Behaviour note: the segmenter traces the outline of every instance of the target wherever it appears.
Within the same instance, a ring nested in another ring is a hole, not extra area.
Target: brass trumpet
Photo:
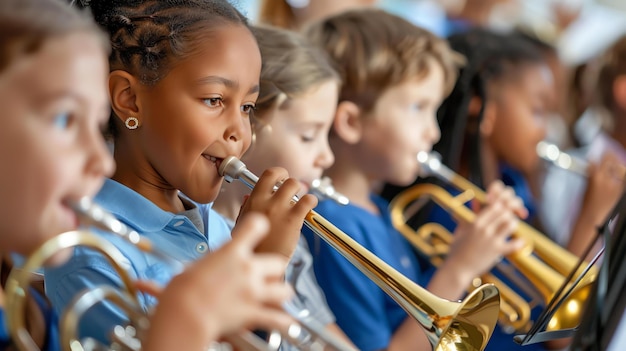
[[[59,324],[61,344],[65,350],[110,350],[141,351],[141,339],[149,327],[149,319],[140,306],[137,296],[138,291],[132,279],[119,263],[125,261],[123,254],[112,244],[90,232],[82,230],[63,233],[48,240],[28,257],[22,269],[11,271],[6,284],[7,316],[9,331],[18,349],[24,351],[39,350],[25,327],[25,305],[32,273],[43,266],[49,259],[63,250],[78,246],[83,246],[96,250],[105,256],[121,277],[124,289],[107,286],[102,286],[79,293],[62,315]],[[112,233],[123,238],[143,251],[154,255],[176,268],[184,269],[184,265],[163,252],[155,249],[150,241],[143,237],[87,198],[83,198],[79,201],[71,203],[70,207],[78,214],[81,224],[93,226]],[[299,310],[287,302],[282,308],[296,320],[282,336],[291,343],[306,350],[313,346],[341,351],[354,351],[352,348],[325,330],[304,311]],[[115,326],[112,331],[112,345],[103,345],[94,339],[88,338],[80,340],[77,334],[79,323],[85,313],[96,304],[105,301],[112,302],[129,317],[130,324],[126,326]],[[276,351],[266,342],[249,331],[226,337],[224,341],[243,351]],[[209,347],[210,351],[222,350],[223,346],[217,343]]]
[[[399,273],[314,211],[310,211],[305,218],[305,225],[338,251],[404,308],[406,312],[416,319],[424,330],[434,350],[484,350],[496,324],[499,308],[499,292],[493,285],[484,285],[476,289],[462,302],[452,302],[437,297]],[[219,173],[229,182],[238,179],[251,188],[257,183],[258,177],[248,170],[242,162],[234,157],[229,157],[220,164]],[[292,201],[299,201],[296,196]]]
[[[417,157],[422,169],[422,176],[434,175],[464,192],[454,197],[440,187],[430,184],[419,184],[408,189],[398,195],[391,203],[391,215],[394,226],[422,253],[436,266],[440,264],[449,251],[449,246],[453,239],[451,234],[443,227],[434,223],[428,223],[416,230],[406,224],[406,209],[421,199],[430,198],[447,211],[468,222],[474,222],[475,214],[463,204],[474,198],[484,204],[486,196],[482,190],[441,163],[438,157],[422,152]],[[577,265],[580,259],[525,223],[521,221],[514,235],[524,239],[526,247],[508,256],[508,260],[517,271],[502,269],[503,273],[514,282],[524,278],[529,281],[539,294],[543,304],[547,304],[563,284],[566,278]],[[525,331],[530,325],[530,303],[490,272],[480,277],[481,281],[495,284],[501,292],[501,301],[500,324],[510,331]],[[578,325],[589,290],[597,275],[597,271],[593,266],[588,273],[579,283],[573,292],[553,317],[548,326],[548,330],[557,330],[576,327]],[[576,274],[580,274],[585,268],[581,267]]]

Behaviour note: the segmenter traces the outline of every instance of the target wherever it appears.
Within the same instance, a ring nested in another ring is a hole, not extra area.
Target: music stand
[[[621,198],[618,202],[611,213],[602,225],[597,229],[595,237],[587,248],[577,264],[566,279],[527,334],[523,335],[516,335],[513,340],[522,346],[552,340],[570,337],[578,333],[581,325],[575,328],[565,329],[553,331],[544,331],[554,314],[566,299],[570,296],[577,284],[581,281],[604,252],[606,252],[605,260],[601,267],[599,276],[593,286],[589,301],[593,301],[597,291],[598,282],[602,280],[603,274],[606,275],[604,266],[609,266],[610,257],[614,257],[620,259],[626,255],[626,240],[623,240],[622,251],[613,253],[609,257],[609,243],[611,238],[610,222],[619,214],[621,214],[614,230],[615,240],[622,239],[626,221],[626,197],[623,193]],[[584,262],[584,258],[588,256],[597,241],[601,236],[604,238],[605,245],[578,276],[572,284],[569,284],[573,279],[576,273]],[[621,297],[619,293],[614,293],[614,299]],[[624,278],[626,278],[626,265],[623,270]],[[590,308],[587,306],[585,316]],[[588,320],[584,317],[583,321]],[[588,306],[592,304],[588,302]]]
[[[620,215],[612,235],[608,238],[605,261],[601,267],[599,276],[595,284],[590,297],[590,302],[587,306],[585,313],[572,342],[571,351],[588,351],[605,350],[610,346],[615,350],[615,345],[610,344],[614,339],[616,329],[624,317],[624,312],[626,305],[626,296],[623,292],[626,287],[626,241],[626,195],[623,194],[614,212]]]

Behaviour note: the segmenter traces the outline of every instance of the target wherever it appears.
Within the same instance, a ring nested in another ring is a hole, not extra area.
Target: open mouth
[[[215,164],[215,165],[219,170],[219,167],[221,163],[223,160],[223,158],[215,157],[216,156],[207,155],[203,154],[202,156],[206,159]]]

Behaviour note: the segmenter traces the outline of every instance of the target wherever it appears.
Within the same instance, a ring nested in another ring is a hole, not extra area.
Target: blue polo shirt
[[[4,309],[0,309],[0,347],[4,349],[5,348],[10,346],[11,341],[8,329],[8,327],[5,315]]]
[[[230,229],[222,217],[212,210],[210,204],[196,204],[204,221],[204,234],[200,232],[187,216],[164,211],[147,199],[133,190],[113,180],[106,180],[103,187],[95,198],[95,202],[110,212],[127,225],[153,242],[155,248],[168,254],[173,258],[183,263],[194,261],[230,240]],[[122,287],[121,279],[113,267],[103,255],[89,248],[77,247],[71,259],[62,266],[45,270],[46,293],[59,316],[79,292],[99,286],[106,285]],[[126,260],[120,263],[133,280],[148,280],[164,286],[180,269],[172,267],[155,256],[141,252],[135,246],[112,234],[94,229],[96,234],[113,243],[122,253]],[[100,303],[86,313],[81,321],[79,335],[93,337],[107,343],[110,331],[113,326],[127,321],[126,315],[110,303]],[[140,294],[139,298],[142,308],[146,311],[158,302],[153,296]],[[181,198],[191,202],[181,194]]]

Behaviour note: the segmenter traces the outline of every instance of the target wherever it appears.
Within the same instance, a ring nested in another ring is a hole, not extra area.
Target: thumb
[[[238,221],[232,231],[232,236],[233,240],[230,242],[234,245],[242,245],[249,248],[251,252],[268,233],[270,226],[269,220],[263,215],[259,213],[251,212],[243,215]]]

